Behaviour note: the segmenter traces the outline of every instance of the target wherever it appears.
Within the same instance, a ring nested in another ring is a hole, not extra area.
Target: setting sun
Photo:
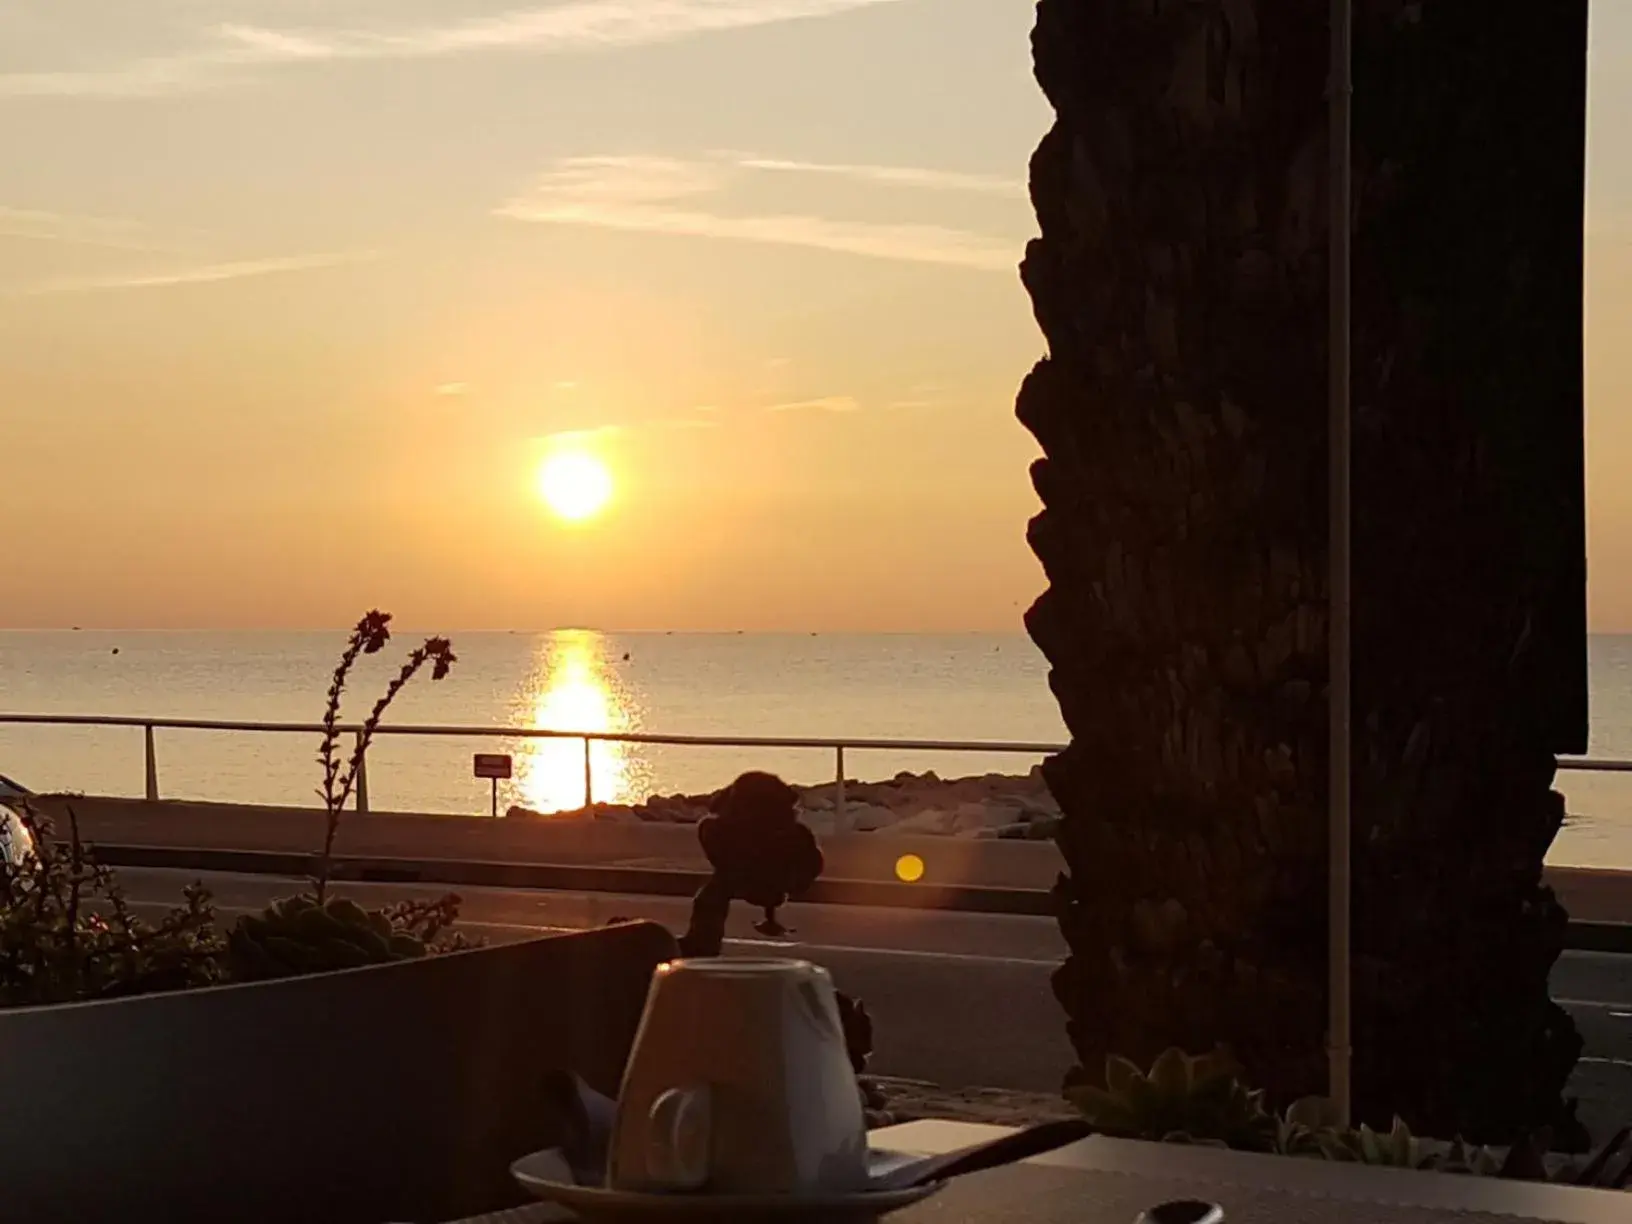
[[[537,482],[539,495],[554,514],[565,520],[576,522],[586,520],[598,514],[610,501],[613,490],[613,481],[607,466],[599,459],[583,452],[567,452],[550,457],[540,466]]]

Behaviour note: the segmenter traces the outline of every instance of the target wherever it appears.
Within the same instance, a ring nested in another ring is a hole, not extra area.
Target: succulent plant
[[[1239,1067],[1222,1052],[1198,1058],[1172,1048],[1159,1057],[1148,1074],[1124,1058],[1107,1058],[1105,1087],[1073,1086],[1065,1094],[1098,1130],[1113,1136],[1224,1147],[1319,1159],[1456,1174],[1615,1188],[1632,1186],[1632,1128],[1625,1128],[1585,1158],[1566,1162],[1550,1155],[1552,1135],[1547,1129],[1523,1137],[1503,1153],[1456,1138],[1449,1144],[1417,1138],[1398,1116],[1387,1131],[1344,1127],[1333,1102],[1321,1096],[1302,1097],[1278,1117],[1263,1108],[1263,1094],[1245,1087]]]
[[[1106,1062],[1105,1087],[1079,1086],[1066,1090],[1069,1098],[1099,1132],[1122,1137],[1223,1146],[1240,1150],[1269,1152],[1277,1146],[1277,1119],[1264,1108],[1262,1092],[1247,1089],[1240,1080],[1240,1068],[1223,1052],[1196,1057],[1173,1047],[1162,1054],[1147,1073],[1128,1060],[1113,1055]]]
[[[1321,1153],[1329,1160],[1399,1168],[1422,1169],[1433,1167],[1433,1158],[1426,1154],[1420,1141],[1400,1118],[1395,1117],[1389,1132],[1378,1132],[1363,1123],[1358,1129],[1329,1129],[1318,1132],[1316,1138]]]
[[[283,899],[261,913],[242,916],[228,935],[228,950],[235,979],[259,980],[335,970],[423,957],[428,951],[426,940],[415,934],[394,928],[390,915],[380,911],[368,912],[349,899],[333,898],[321,904],[309,893]]]
[[[1430,1167],[1437,1171],[1478,1176],[1498,1176],[1503,1173],[1504,1163],[1502,1157],[1486,1146],[1468,1144],[1459,1137],[1443,1152],[1431,1158]]]
[[[1280,1154],[1302,1156],[1322,1156],[1321,1135],[1338,1128],[1340,1120],[1335,1104],[1327,1097],[1309,1096],[1294,1102],[1276,1122],[1275,1151]]]

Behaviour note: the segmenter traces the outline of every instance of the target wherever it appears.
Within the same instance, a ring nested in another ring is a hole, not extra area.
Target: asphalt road
[[[768,940],[751,929],[756,914],[739,905],[733,912],[727,953],[797,955],[826,966],[842,988],[864,1000],[875,1021],[876,1052],[873,1067],[878,1073],[951,1086],[977,1085],[1053,1093],[1072,1058],[1061,1012],[1050,991],[1048,976],[1065,949],[1052,919],[876,908],[792,904],[781,916],[794,933],[786,939]],[[1586,1058],[1578,1075],[1584,1103],[1632,1117],[1632,956],[1566,952],[1552,976],[1555,997],[1571,1011],[1586,1041]],[[463,890],[463,928],[495,940],[522,938],[541,930],[600,926],[614,917],[652,919],[681,931],[690,912],[688,899],[488,889]],[[224,915],[262,907],[300,885],[279,877],[212,874],[204,877]],[[145,912],[169,907],[196,872],[125,868],[118,873],[132,902]],[[446,890],[390,884],[345,884],[337,889],[371,906],[439,894]]]

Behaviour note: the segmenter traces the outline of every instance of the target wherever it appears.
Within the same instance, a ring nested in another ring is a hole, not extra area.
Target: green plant
[[[1331,1100],[1316,1096],[1301,1098],[1278,1117],[1264,1109],[1262,1092],[1247,1089],[1233,1060],[1221,1053],[1198,1058],[1169,1048],[1146,1074],[1128,1060],[1113,1056],[1106,1061],[1106,1087],[1074,1086],[1065,1093],[1099,1131],[1119,1137],[1199,1144],[1309,1158],[1457,1174],[1621,1188],[1632,1182],[1632,1129],[1624,1129],[1582,1160],[1548,1165],[1552,1133],[1545,1129],[1523,1137],[1503,1153],[1456,1138],[1449,1145],[1418,1138],[1398,1116],[1388,1131],[1343,1126]]]
[[[411,652],[361,726],[354,750],[343,764],[339,750],[339,706],[353,667],[362,655],[378,653],[390,639],[389,614],[372,610],[356,624],[331,679],[319,752],[326,819],[324,841],[308,892],[281,900],[261,913],[241,916],[223,939],[208,890],[196,882],[183,891],[183,904],[154,924],[135,917],[113,873],[101,865],[81,839],[72,804],[67,805],[68,843],[59,846],[48,819],[25,802],[16,806],[31,847],[0,858],[0,1006],[61,1003],[311,973],[417,957],[476,945],[450,929],[458,917],[460,898],[454,894],[367,911],[352,901],[327,895],[340,816],[353,793],[367,749],[388,706],[416,674],[429,665],[433,681],[444,677],[456,659],[446,638],[433,637]]]
[[[1277,1120],[1264,1108],[1262,1092],[1247,1089],[1240,1080],[1240,1068],[1223,1052],[1197,1057],[1172,1047],[1158,1058],[1147,1073],[1128,1060],[1113,1055],[1106,1060],[1104,1088],[1084,1084],[1068,1089],[1066,1095],[1096,1129],[1114,1136],[1174,1142],[1187,1142],[1265,1152],[1276,1150]]]
[[[14,808],[32,840],[32,849],[10,861],[0,856],[0,1006],[37,1005],[110,998],[209,985],[222,980],[221,944],[210,893],[197,882],[183,890],[183,904],[153,923],[134,915],[116,879],[81,839],[73,805],[66,806],[67,845],[58,844],[49,819],[24,801]]]
[[[1441,1172],[1466,1174],[1476,1176],[1497,1176],[1504,1174],[1504,1163],[1502,1158],[1488,1147],[1481,1145],[1471,1145],[1458,1138],[1442,1153],[1432,1158],[1430,1167]]]
[[[1339,1125],[1337,1110],[1328,1098],[1312,1096],[1295,1101],[1276,1121],[1275,1151],[1281,1155],[1322,1156],[1321,1136]]]
[[[474,946],[460,934],[444,935],[457,918],[460,899],[451,894],[433,901],[410,901],[382,910],[367,911],[350,899],[334,897],[320,904],[310,892],[281,900],[259,914],[243,916],[229,934],[227,946],[234,980],[258,980],[342,969],[407,959]]]
[[[1401,1168],[1420,1169],[1433,1167],[1433,1159],[1424,1154],[1422,1142],[1412,1134],[1404,1122],[1396,1116],[1389,1131],[1381,1134],[1363,1123],[1356,1129],[1332,1128],[1319,1132],[1317,1141],[1321,1154],[1328,1160]]]
[[[360,727],[353,750],[343,766],[339,750],[341,702],[358,658],[380,652],[390,640],[390,614],[373,610],[357,621],[335,668],[327,694],[318,759],[323,771],[320,793],[325,807],[325,837],[308,892],[280,900],[260,913],[241,916],[227,937],[233,975],[242,980],[260,980],[376,964],[471,946],[462,936],[439,938],[457,919],[461,899],[453,893],[432,901],[410,901],[382,910],[368,912],[351,900],[328,897],[335,840],[345,806],[353,794],[367,750],[387,709],[407,684],[429,664],[432,682],[445,678],[456,659],[447,638],[433,636],[411,651]]]

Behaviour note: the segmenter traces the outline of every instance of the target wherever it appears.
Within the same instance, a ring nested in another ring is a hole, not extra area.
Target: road
[[[754,913],[739,905],[733,913],[727,953],[797,955],[826,966],[840,987],[864,1000],[874,1019],[877,1073],[952,1086],[977,1085],[1053,1093],[1072,1058],[1060,1010],[1050,991],[1048,976],[1065,951],[1052,919],[881,908],[789,904],[781,916],[792,937],[772,941],[752,932]],[[1586,1057],[1577,1078],[1585,1115],[1618,1107],[1620,1120],[1632,1119],[1632,957],[1570,951],[1562,957],[1553,975],[1554,996],[1571,1012],[1586,1042]],[[542,930],[594,928],[616,917],[656,920],[679,932],[690,914],[687,899],[489,889],[464,889],[462,928],[495,940],[523,938]],[[210,874],[203,877],[224,916],[260,908],[302,884],[280,877]],[[146,916],[170,906],[197,872],[126,868],[118,872],[131,900]],[[440,889],[404,885],[347,883],[337,889],[369,906],[440,895]]]

